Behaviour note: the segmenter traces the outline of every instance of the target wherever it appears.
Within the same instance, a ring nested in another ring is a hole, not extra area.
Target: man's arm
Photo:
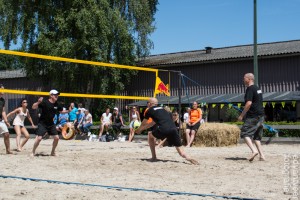
[[[149,123],[148,124],[148,119],[144,119],[141,124],[139,128],[136,130],[135,129],[135,133],[139,134],[144,130],[151,127],[156,123],[153,121]]]
[[[2,116],[2,118],[7,126],[9,127],[10,125],[10,123],[8,122],[5,110],[5,107],[3,107]]]
[[[242,121],[244,117],[250,108],[252,104],[252,101],[247,101],[242,112],[238,118],[239,121]]]
[[[39,104],[43,101],[43,97],[40,97],[37,102],[32,105],[32,109],[37,109]]]

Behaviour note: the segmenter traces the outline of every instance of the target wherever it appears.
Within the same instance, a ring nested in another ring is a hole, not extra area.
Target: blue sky
[[[248,44],[253,44],[253,0],[159,0],[158,10],[155,16],[155,20],[156,30],[150,37],[154,44],[154,49],[151,50],[151,54],[160,54],[204,49],[207,45],[215,48]],[[259,43],[273,42],[300,39],[300,0],[257,0],[257,24],[258,34],[257,39]]]

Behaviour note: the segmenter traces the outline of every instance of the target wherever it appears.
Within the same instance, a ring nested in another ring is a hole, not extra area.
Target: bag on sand
[[[106,142],[114,141],[114,137],[112,135],[108,134],[106,134]]]

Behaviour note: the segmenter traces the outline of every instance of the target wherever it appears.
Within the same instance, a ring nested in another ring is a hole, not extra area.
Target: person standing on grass
[[[14,130],[15,130],[17,136],[16,137],[17,151],[20,152],[22,151],[24,146],[27,142],[29,139],[29,134],[25,126],[24,125],[25,118],[27,117],[33,128],[37,128],[36,127],[33,122],[28,110],[27,107],[28,104],[27,99],[23,98],[21,102],[21,106],[17,108],[13,111],[8,114],[7,117],[8,119],[10,115],[15,115],[15,117],[13,121]],[[24,134],[25,138],[21,143],[21,134]]]
[[[55,150],[58,144],[59,138],[57,130],[53,120],[55,115],[56,115],[60,112],[61,113],[67,113],[70,111],[66,110],[63,111],[63,106],[57,103],[58,97],[60,93],[56,90],[52,90],[51,89],[49,98],[45,100],[43,97],[40,97],[37,102],[32,105],[32,109],[37,109],[37,108],[41,109],[41,115],[39,119],[38,127],[36,131],[36,136],[31,156],[35,156],[36,154],[36,150],[44,135],[48,132],[48,134],[53,136],[53,142],[52,147],[51,156],[57,156]]]
[[[3,94],[5,93],[0,92],[0,135],[3,134],[4,138],[4,142],[6,149],[6,153],[8,154],[12,154],[12,153],[10,149],[10,144],[9,133],[8,128],[10,125],[7,119],[5,108],[5,101],[3,97]],[[1,83],[0,85],[0,88],[3,89],[4,89],[4,87]]]
[[[259,153],[260,157],[261,162],[262,161],[266,160],[262,150],[261,142],[263,131],[264,112],[263,103],[262,91],[257,87],[259,86],[254,85],[254,76],[251,72],[244,75],[244,83],[247,87],[244,98],[245,104],[244,108],[238,119],[240,121],[244,120],[244,123],[241,129],[241,137],[244,138],[245,142],[251,150],[252,154],[248,161],[252,162],[255,158]],[[255,149],[252,141],[253,140],[256,147]]]
[[[180,137],[177,128],[171,118],[170,115],[164,108],[157,106],[158,102],[156,98],[150,98],[148,103],[147,103],[149,108],[145,114],[145,117],[141,125],[135,132],[138,134],[142,132],[144,130],[156,124],[157,124],[157,128],[151,133],[150,132],[148,136],[150,149],[151,151],[152,157],[149,161],[153,162],[157,161],[155,146],[155,138],[157,138],[163,140],[166,138],[170,146],[174,146],[181,157],[185,158],[185,159],[193,164],[200,164],[196,160],[192,158],[187,155],[182,147],[182,145]],[[150,123],[147,123],[149,118],[151,118],[154,120]]]

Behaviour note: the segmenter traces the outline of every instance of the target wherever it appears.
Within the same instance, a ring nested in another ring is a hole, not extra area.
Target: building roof
[[[154,55],[147,57],[139,62],[138,65],[143,66],[155,67],[156,66],[165,66],[169,65],[189,63],[198,62],[203,62],[220,61],[228,59],[234,59],[249,58],[253,57],[253,44],[247,45],[235,46],[220,48],[212,48],[210,53],[206,53],[206,50],[199,50],[173,53]],[[300,40],[293,40],[291,41],[286,41],[270,43],[263,43],[257,45],[257,51],[258,57],[267,56],[283,55],[292,54],[300,54]]]
[[[244,102],[244,94],[214,94],[210,95],[204,96],[199,95],[191,96],[182,96],[181,99],[181,103],[183,104],[187,104],[191,103],[195,101],[199,103],[204,102],[210,104],[217,104],[229,102],[232,103],[239,103]],[[292,91],[290,92],[271,92],[263,93],[263,101],[266,102],[272,102],[293,101],[300,101],[300,91]],[[164,96],[159,96],[157,97],[159,105],[160,104],[168,104],[177,105],[179,101],[177,96],[170,96],[172,97]],[[135,105],[138,106],[144,106],[148,105],[146,100],[128,104],[131,106]]]
[[[0,79],[6,79],[17,78],[26,77],[26,72],[25,74],[24,70],[20,69],[16,70],[10,70],[0,71],[1,72],[0,75]]]

